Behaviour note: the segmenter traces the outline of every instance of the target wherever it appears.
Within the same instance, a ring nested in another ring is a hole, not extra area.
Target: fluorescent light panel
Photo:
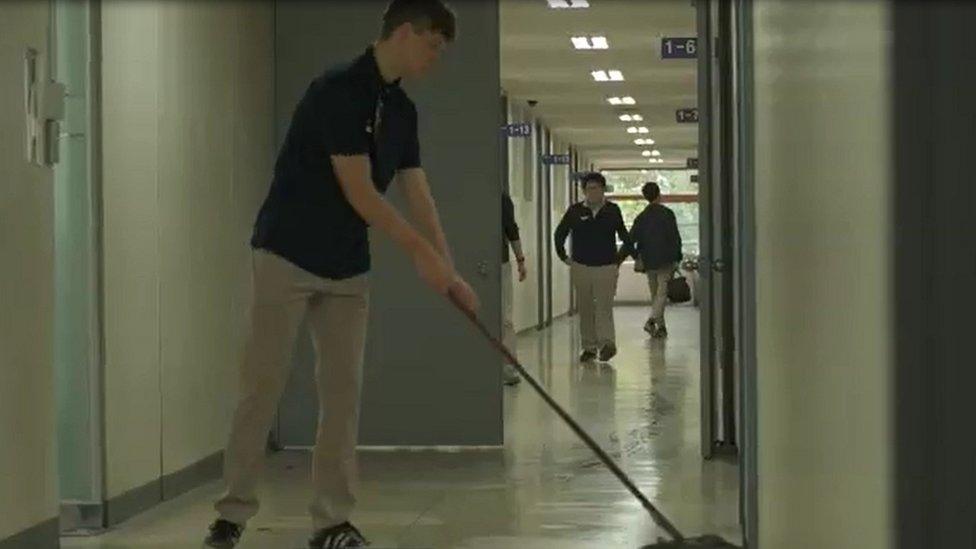
[[[588,0],[548,0],[549,7],[553,9],[581,9],[590,7],[588,1]]]
[[[611,70],[607,71],[603,70],[590,71],[594,81],[601,82],[613,81],[615,82],[624,81],[624,77],[621,71],[617,70]]]
[[[635,105],[636,103],[635,98],[628,96],[624,97],[610,97],[607,99],[610,104],[615,106],[624,105]]]
[[[580,50],[604,50],[609,49],[609,44],[607,38],[603,36],[594,36],[590,37],[584,36],[573,36],[571,41],[575,49]]]

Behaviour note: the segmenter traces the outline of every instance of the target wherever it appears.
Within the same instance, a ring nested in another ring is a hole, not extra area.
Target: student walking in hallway
[[[643,329],[656,338],[662,338],[668,336],[664,313],[668,297],[667,292],[668,284],[677,269],[682,258],[682,242],[675,215],[672,210],[661,204],[661,193],[659,185],[653,182],[647,182],[642,189],[642,193],[649,204],[636,218],[631,231],[635,258],[647,276],[652,304],[652,312]]]
[[[606,180],[602,174],[593,172],[584,175],[580,183],[585,193],[585,200],[570,206],[557,226],[554,236],[556,251],[561,260],[570,265],[573,283],[578,293],[581,337],[583,349],[580,359],[584,363],[598,358],[602,361],[611,360],[617,353],[615,329],[613,315],[613,304],[616,293],[620,265],[631,253],[630,235],[626,229],[620,207],[606,199]],[[566,237],[571,237],[572,255],[568,257],[565,247]],[[617,236],[624,243],[618,251]]]
[[[525,281],[527,274],[525,259],[520,239],[520,232],[515,217],[514,205],[509,194],[505,192],[502,196],[502,215],[503,237],[502,290],[503,339],[507,348],[516,354],[517,349],[517,341],[514,323],[513,299],[514,299],[513,275],[510,264],[510,255],[514,254],[517,266],[519,283]],[[503,381],[505,385],[512,386],[521,382],[521,378],[512,364],[504,364]]]
[[[297,106],[278,158],[270,191],[258,215],[253,234],[253,299],[248,337],[241,369],[241,392],[225,454],[226,493],[215,505],[220,517],[211,527],[205,543],[213,548],[235,547],[248,521],[258,512],[257,483],[264,464],[266,441],[274,414],[288,377],[294,340],[302,320],[307,316],[317,355],[316,372],[321,410],[312,467],[312,549],[365,546],[366,540],[348,520],[355,504],[356,458],[360,393],[368,303],[369,244],[367,227],[372,226],[386,234],[409,254],[420,277],[439,294],[453,293],[467,309],[477,310],[477,298],[467,283],[456,273],[420,159],[416,109],[399,84],[401,78],[417,78],[429,71],[455,33],[455,15],[438,0],[393,0],[384,15],[381,38],[350,64],[329,70],[313,81]],[[424,234],[413,227],[382,197],[394,177],[402,186],[414,218]]]

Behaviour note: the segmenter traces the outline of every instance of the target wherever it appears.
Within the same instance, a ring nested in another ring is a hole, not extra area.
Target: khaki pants
[[[346,521],[355,503],[354,484],[357,479],[356,447],[358,434],[361,375],[368,310],[368,285],[366,275],[343,280],[329,280],[315,276],[270,253],[256,250],[253,255],[253,298],[250,329],[240,372],[240,395],[225,456],[224,472],[228,492],[214,505],[222,518],[243,525],[258,512],[259,504],[255,489],[264,465],[267,439],[279,400],[288,379],[294,345],[299,327],[306,316],[316,352],[316,376],[320,410],[312,473],[313,497],[309,508],[315,529],[326,528]]]
[[[517,337],[514,324],[514,311],[513,300],[514,288],[513,273],[511,263],[502,263],[501,287],[502,301],[502,333],[504,345],[517,357]],[[509,380],[514,380],[518,378],[518,374],[514,367],[506,362],[504,365],[504,377]]]
[[[503,342],[515,355],[517,348],[517,338],[514,325],[514,308],[513,303],[514,285],[512,268],[510,263],[502,263],[502,269],[501,282],[503,331]]]
[[[574,263],[571,268],[573,283],[578,293],[581,336],[583,349],[595,351],[608,344],[615,344],[615,328],[613,314],[613,305],[616,292],[619,273],[619,267],[614,265],[595,267],[580,265]]]
[[[650,319],[660,324],[664,324],[664,313],[667,301],[667,287],[677,265],[672,264],[660,269],[646,271],[652,304],[652,313]]]

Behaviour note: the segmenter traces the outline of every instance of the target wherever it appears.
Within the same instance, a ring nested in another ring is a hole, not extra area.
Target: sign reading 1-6
[[[661,45],[661,53],[662,59],[692,59],[697,57],[697,38],[693,37],[663,37]]]

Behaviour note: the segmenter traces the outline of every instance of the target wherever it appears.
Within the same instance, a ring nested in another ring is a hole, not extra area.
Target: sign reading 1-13
[[[571,162],[571,156],[568,154],[546,154],[542,156],[542,161],[544,165],[569,165]]]
[[[661,55],[662,59],[692,59],[697,58],[697,38],[693,37],[663,37],[661,45]]]
[[[532,134],[532,123],[513,123],[504,125],[501,129],[503,134],[510,138],[517,137],[530,137]]]
[[[676,112],[676,121],[679,123],[699,123],[699,113],[697,108],[685,108],[683,109],[678,109]]]

